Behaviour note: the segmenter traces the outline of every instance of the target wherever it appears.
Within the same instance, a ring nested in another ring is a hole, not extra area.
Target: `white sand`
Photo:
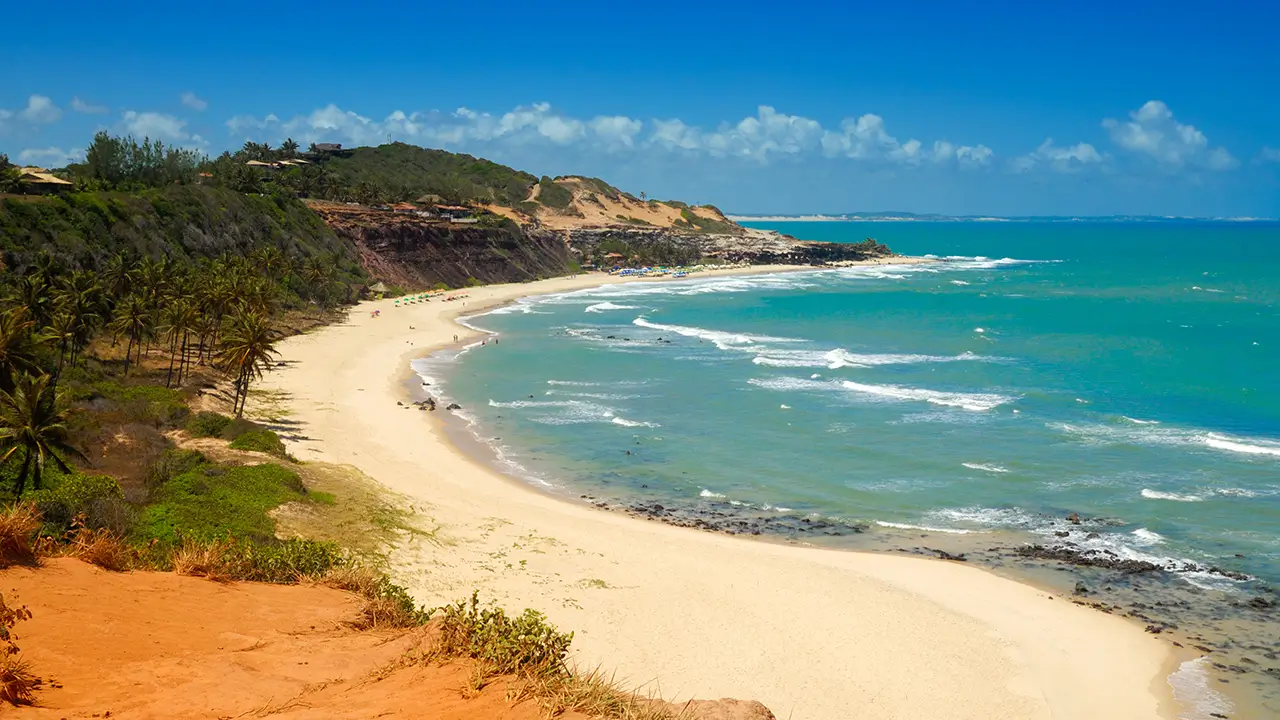
[[[701,532],[601,511],[539,493],[464,457],[444,436],[436,414],[396,405],[413,399],[406,388],[409,361],[471,332],[451,319],[519,297],[621,281],[597,274],[468,290],[466,304],[437,301],[397,308],[388,300],[362,304],[342,323],[282,342],[283,359],[295,362],[268,375],[263,386],[286,393],[291,420],[300,424],[288,448],[302,459],[351,464],[422,506],[424,526],[438,529],[439,543],[424,537],[412,541],[394,558],[398,575],[421,601],[436,605],[466,597],[475,589],[512,610],[536,607],[562,628],[574,630],[577,661],[615,671],[620,679],[656,690],[669,699],[734,697],[764,701],[780,719],[978,719],[1131,720],[1174,716],[1164,678],[1174,665],[1170,647],[1131,622],[1082,607],[975,567],[920,558],[806,548]]]

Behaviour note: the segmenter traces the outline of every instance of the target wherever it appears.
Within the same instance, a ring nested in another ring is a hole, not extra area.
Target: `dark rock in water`
[[[1090,591],[1086,585],[1081,581],[1077,581],[1074,588],[1073,594],[1078,595],[1086,595],[1090,594]]]
[[[958,554],[953,554],[943,550],[930,548],[926,548],[924,549],[934,553],[936,553],[940,559],[961,562],[967,562],[966,555],[962,553]]]
[[[1259,596],[1251,598],[1247,604],[1251,608],[1264,611],[1273,609],[1280,605],[1277,601],[1264,598]]]
[[[1057,537],[1062,538],[1069,537],[1070,533],[1066,531],[1057,531],[1053,534]]]
[[[1160,571],[1164,569],[1157,564],[1145,561],[1122,559],[1112,554],[1097,554],[1066,547],[1050,547],[1039,545],[1030,545],[1016,548],[1015,553],[1022,557],[1057,561],[1080,566],[1090,566],[1116,570],[1126,574],[1134,574]]]
[[[462,409],[461,406],[456,403],[451,403],[445,408],[448,410],[457,410]]]
[[[1080,517],[1077,513],[1073,512],[1066,517],[1067,521],[1073,524],[1078,525],[1082,522]]]

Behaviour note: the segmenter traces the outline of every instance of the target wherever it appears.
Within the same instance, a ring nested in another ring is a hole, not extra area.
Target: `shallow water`
[[[854,242],[871,233],[900,253],[937,255],[946,262],[616,286],[532,299],[469,321],[499,334],[502,342],[418,363],[436,391],[458,401],[512,472],[563,492],[623,505],[652,502],[813,520],[866,529],[862,536],[914,537],[921,530],[995,545],[1031,541],[1155,564],[1168,570],[1160,592],[1210,593],[1215,598],[1249,598],[1280,577],[1280,225],[1170,224],[803,223],[777,228],[807,238]],[[1248,615],[1249,631],[1273,649],[1270,617]],[[1214,610],[1211,625],[1230,621],[1232,612]]]

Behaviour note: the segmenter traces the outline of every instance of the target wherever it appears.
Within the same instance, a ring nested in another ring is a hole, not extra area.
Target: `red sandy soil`
[[[0,716],[22,718],[156,718],[272,718],[284,720],[326,720],[332,718],[406,718],[440,720],[539,720],[545,716],[532,701],[513,705],[504,698],[509,685],[500,679],[469,699],[462,694],[472,669],[468,662],[439,666],[403,661],[406,654],[429,646],[424,629],[356,631],[349,624],[362,604],[358,596],[326,587],[221,582],[160,572],[111,573],[73,558],[46,559],[39,568],[16,567],[0,570],[0,592],[11,607],[25,605],[33,615],[13,630],[23,656],[43,682],[33,706],[16,708],[0,703]],[[704,720],[773,720],[773,715],[758,702],[693,700],[689,708]],[[563,720],[587,720],[581,713],[566,713]]]
[[[287,718],[291,720],[330,718],[411,718],[501,720],[531,720],[542,717],[536,705],[528,702],[513,706],[504,699],[505,683],[497,682],[475,697],[464,699],[461,692],[471,669],[465,665],[395,667],[397,661],[423,641],[422,631],[354,631],[344,623],[355,616],[361,601],[352,594],[327,588],[246,583],[220,584],[203,579],[156,572],[111,573],[73,559],[52,559],[39,568],[11,568],[0,572],[0,590],[10,605],[26,605],[34,616],[15,628],[18,645],[44,683],[33,707],[0,706],[0,716],[40,718]]]

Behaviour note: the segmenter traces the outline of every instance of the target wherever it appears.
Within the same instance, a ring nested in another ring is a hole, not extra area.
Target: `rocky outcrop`
[[[686,262],[702,258],[713,258],[727,262],[743,262],[751,264],[775,264],[818,265],[826,263],[863,260],[892,255],[888,248],[873,242],[853,244],[804,241],[770,231],[748,229],[742,234],[693,233],[662,229],[609,227],[605,228],[583,228],[565,231],[570,246],[576,254],[589,259],[608,252],[622,251],[625,256],[629,252],[661,262]]]

